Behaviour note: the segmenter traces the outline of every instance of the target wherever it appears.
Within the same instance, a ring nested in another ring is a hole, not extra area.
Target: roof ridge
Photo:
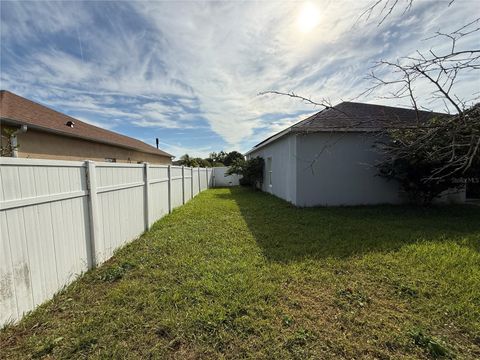
[[[397,110],[404,110],[415,111],[415,109],[401,106],[397,106],[383,105],[379,104],[365,103],[353,101],[342,101],[342,102],[338,104],[333,107],[334,108],[343,104],[352,104],[364,106],[370,106],[382,108],[387,108]],[[430,113],[447,115],[446,113],[442,113],[431,111],[418,109],[419,112],[426,113]]]

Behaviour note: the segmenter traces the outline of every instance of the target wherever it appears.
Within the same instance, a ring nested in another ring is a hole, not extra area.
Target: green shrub
[[[226,173],[226,175],[237,174],[242,175],[242,179],[240,181],[240,185],[257,187],[262,185],[263,181],[263,176],[264,162],[263,158],[257,157],[247,160],[245,160],[238,158],[234,161]]]

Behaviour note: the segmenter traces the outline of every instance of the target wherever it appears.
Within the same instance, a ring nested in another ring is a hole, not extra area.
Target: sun
[[[318,9],[314,4],[310,3],[305,3],[302,7],[299,13],[297,22],[299,30],[303,33],[308,33],[314,29],[319,23],[320,19],[320,13]]]

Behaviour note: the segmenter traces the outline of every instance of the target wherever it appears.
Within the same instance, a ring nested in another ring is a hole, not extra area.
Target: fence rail
[[[136,238],[159,219],[185,203],[202,191],[213,186],[213,169],[143,164],[120,164],[28,159],[0,158],[0,290],[0,325],[22,318],[23,314],[49,299],[60,289],[71,282],[81,273],[109,259],[117,248]]]

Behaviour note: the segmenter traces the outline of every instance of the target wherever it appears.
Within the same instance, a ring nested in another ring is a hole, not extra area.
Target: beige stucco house
[[[171,164],[172,155],[136,139],[89,124],[56,111],[5,90],[1,90],[0,95],[0,120],[2,148],[9,147],[8,156],[27,158],[69,160],[86,160],[135,163],[146,162],[154,164]]]

